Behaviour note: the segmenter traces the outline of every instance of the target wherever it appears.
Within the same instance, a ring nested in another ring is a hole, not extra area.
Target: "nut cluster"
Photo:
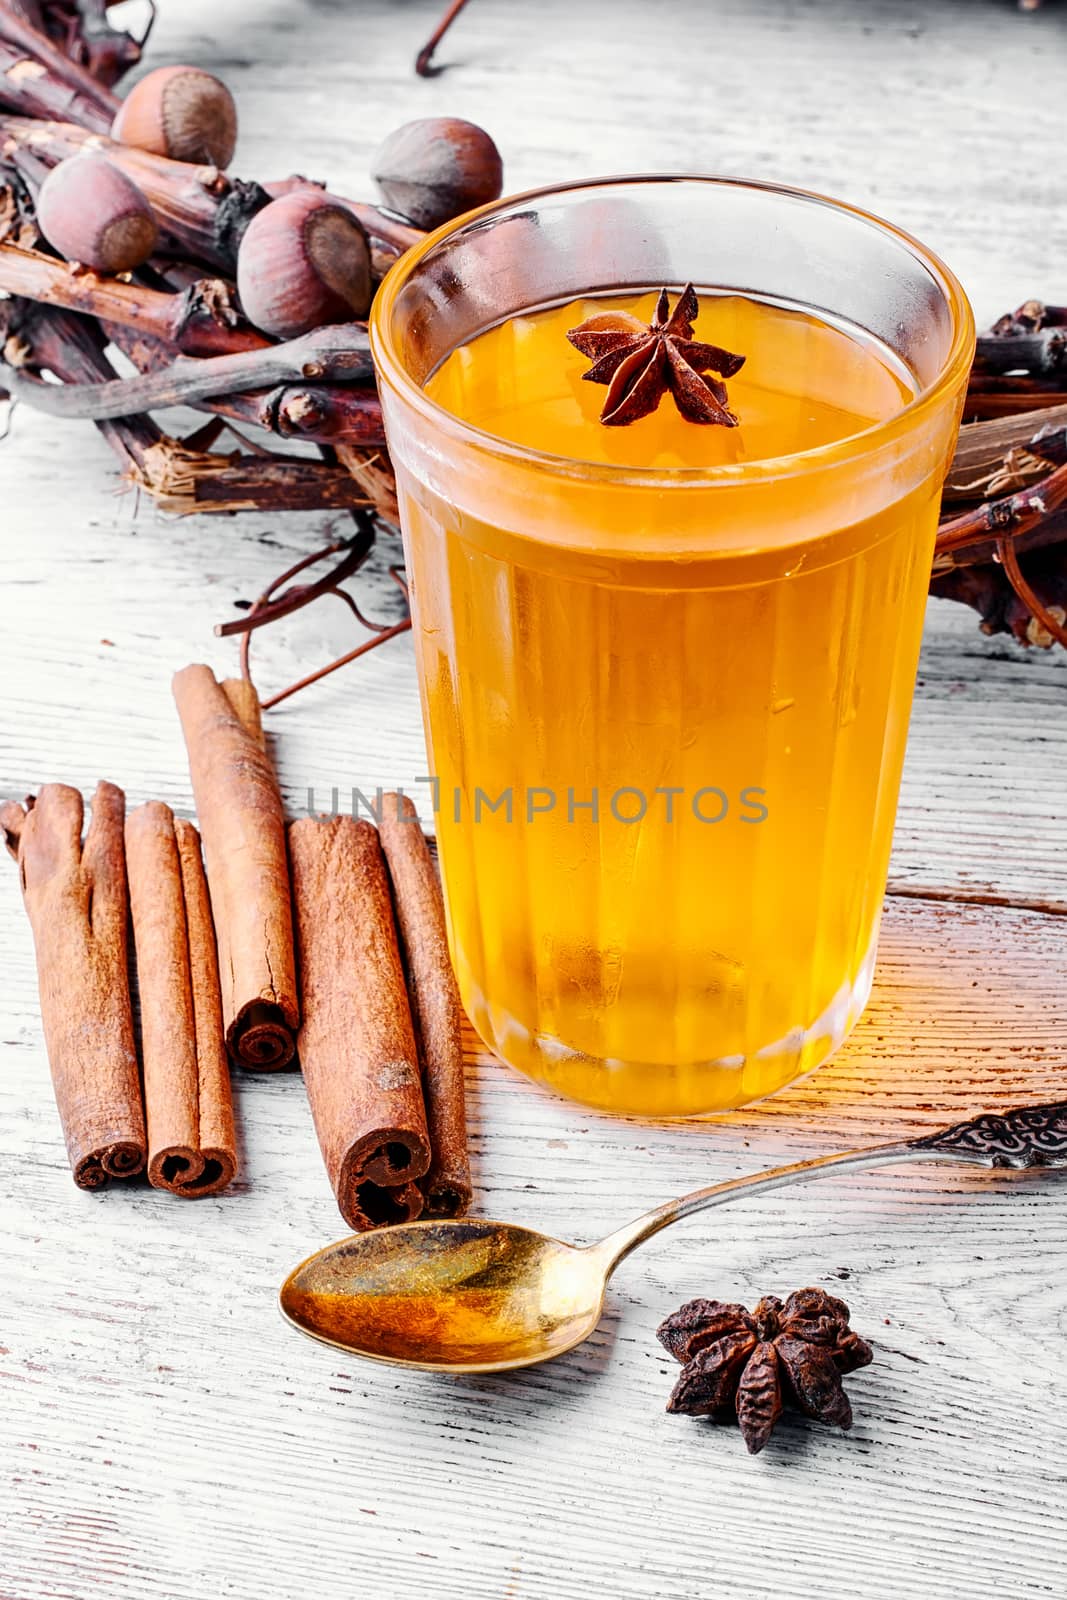
[[[200,67],[174,65],[152,70],[132,87],[113,118],[110,142],[98,139],[55,162],[39,187],[36,219],[44,239],[71,263],[99,274],[125,274],[144,264],[157,252],[188,254],[180,186],[184,183],[220,195],[215,236],[221,250],[236,235],[235,285],[241,310],[252,326],[272,338],[291,339],[326,324],[365,319],[373,293],[375,266],[370,237],[361,215],[373,209],[332,196],[320,185],[299,178],[264,188],[222,178],[237,141],[237,111],[228,87]],[[371,165],[385,203],[398,219],[381,218],[381,236],[428,230],[500,195],[503,176],[500,154],[488,133],[463,119],[431,118],[407,123],[384,140]],[[173,163],[198,169],[185,178]]]
[[[500,195],[503,178],[500,154],[488,133],[465,120],[437,117],[408,123],[384,140],[372,163],[381,203],[346,198],[305,177],[253,183],[228,174],[238,137],[238,113],[227,85],[200,66],[173,64],[145,72],[120,100],[110,86],[140,56],[139,44],[107,23],[89,33],[74,2],[62,28],[47,10],[48,36],[29,23],[4,21],[10,8],[0,0],[0,349],[15,359],[1,372],[4,392],[53,415],[88,417],[102,425],[129,478],[168,509],[372,509],[395,522],[395,488],[364,326],[376,287],[400,255],[438,225]],[[320,447],[321,460],[253,446],[250,454],[212,450],[212,437],[197,429],[195,446],[163,433],[150,413],[182,403]],[[111,347],[134,362],[135,376],[120,375],[112,362]],[[5,72],[6,51],[32,64],[33,71]]]

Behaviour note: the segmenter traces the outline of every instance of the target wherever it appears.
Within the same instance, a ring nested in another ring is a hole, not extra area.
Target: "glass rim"
[[[510,194],[469,211],[435,229],[398,259],[381,283],[368,319],[371,350],[379,380],[387,383],[431,425],[460,442],[502,460],[543,469],[555,475],[645,486],[735,485],[744,481],[778,480],[857,460],[912,432],[965,377],[973,359],[975,328],[973,312],[961,282],[940,257],[907,231],[862,208],[805,188],[768,181],[710,174],[652,172],[562,181]],[[704,467],[624,466],[557,454],[514,443],[457,416],[432,398],[411,377],[396,346],[391,318],[397,297],[426,257],[441,243],[475,223],[536,201],[584,189],[592,191],[626,186],[686,184],[756,190],[826,208],[845,215],[888,236],[925,267],[943,293],[952,321],[952,342],[938,373],[894,414],[844,438],[805,450],[751,461]]]

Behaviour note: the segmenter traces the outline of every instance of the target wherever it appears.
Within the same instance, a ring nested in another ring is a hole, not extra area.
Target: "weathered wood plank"
[[[61,1159],[29,980],[29,943],[9,873],[0,892],[15,983],[9,987],[0,1117],[21,1135],[0,1182],[6,1272],[0,1360],[0,1457],[10,1471],[0,1593],[171,1600],[178,1582],[238,1597],[299,1591],[307,1562],[322,1591],[347,1593],[353,1567],[402,1594],[525,1594],[576,1600],[592,1583],[625,1600],[689,1593],[779,1593],[799,1567],[820,1594],[845,1595],[857,1572],[856,1526],[863,1525],[863,1564],[880,1595],[973,1593],[989,1568],[988,1523],[994,1522],[1003,1594],[1060,1592],[1067,1568],[1054,1494],[1067,1465],[1058,1412],[1067,1395],[1059,1352],[1067,1316],[1067,1260],[1058,1181],[944,1168],[877,1172],[744,1204],[671,1232],[622,1269],[595,1343],[552,1366],[510,1379],[443,1381],[355,1365],[293,1337],[276,1316],[273,1293],[288,1264],[340,1229],[297,1077],[241,1078],[238,1092],[249,1176],[238,1193],[191,1208],[148,1190],[76,1195]],[[1062,1090],[1067,921],[1025,913],[916,903],[890,906],[875,999],[852,1044],[819,1075],[766,1105],[714,1124],[635,1124],[580,1110],[521,1083],[484,1055],[475,1058],[475,1157],[482,1209],[588,1239],[664,1196],[723,1176]],[[661,1413],[672,1378],[652,1334],[664,1312],[695,1292],[748,1299],[813,1280],[840,1291],[878,1347],[875,1367],[850,1380],[858,1424],[845,1442],[793,1422],[760,1462],[747,1460],[735,1435]],[[72,1229],[69,1250],[53,1244],[57,1229]]]
[[[348,1363],[291,1335],[274,1311],[275,1287],[292,1262],[341,1230],[297,1078],[242,1078],[237,1089],[248,1176],[235,1193],[191,1207],[145,1189],[81,1196],[65,1170],[40,1038],[31,945],[13,873],[0,861],[0,1150],[0,1600],[165,1600],[197,1590],[238,1600],[309,1592],[578,1600],[593,1591],[624,1600],[807,1592],[842,1600],[861,1585],[886,1600],[1063,1594],[1067,1289],[1061,1181],[949,1169],[873,1173],[745,1204],[669,1233],[621,1270],[597,1340],[559,1364],[507,1380],[441,1381]],[[236,89],[243,119],[238,171],[263,176],[302,168],[357,194],[380,132],[409,116],[452,112],[486,123],[499,138],[513,186],[630,167],[740,171],[825,188],[892,216],[946,253],[987,319],[1030,293],[1062,300],[1065,225],[1050,164],[1021,157],[1012,130],[1025,106],[1027,150],[1060,148],[1064,5],[1022,19],[1008,0],[720,0],[651,8],[637,0],[474,0],[441,55],[454,68],[421,84],[409,64],[437,0],[250,4],[166,0],[151,56],[216,64]],[[1067,917],[920,897],[994,897],[1067,909],[1067,657],[982,639],[968,611],[931,604],[894,857],[890,899],[874,999],[851,1045],[810,1081],[754,1110],[709,1124],[612,1121],[534,1090],[472,1047],[474,1153],[480,1209],[588,1239],[663,1197],[734,1173],[1065,1090]],[[321,537],[321,518],[167,519],[116,495],[109,456],[89,429],[52,430],[22,411],[0,453],[0,796],[58,777],[89,787],[101,773],[189,814],[192,800],[168,685],[173,667],[200,656],[231,671],[235,656],[209,629]],[[695,1292],[747,1299],[810,1281],[838,1288],[878,1347],[876,1365],[850,1380],[858,1423],[845,1441],[796,1422],[755,1462],[730,1434],[662,1414],[672,1375],[652,1336],[662,1314]],[[285,789],[293,811],[339,787],[409,784],[424,766],[410,645],[401,638],[270,718]],[[265,637],[256,659],[262,685],[275,687],[351,641],[344,609],[328,600]],[[382,550],[367,604],[385,615],[391,598]]]

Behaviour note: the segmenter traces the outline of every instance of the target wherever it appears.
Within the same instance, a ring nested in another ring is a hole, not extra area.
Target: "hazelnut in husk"
[[[100,273],[119,274],[142,264],[154,251],[158,234],[156,218],[148,201],[133,180],[97,152],[84,152],[62,162],[49,173],[40,189],[37,202],[37,219],[44,238],[64,257]]]
[[[297,190],[272,202],[253,217],[242,238],[237,261],[238,294],[246,317],[261,331],[279,338],[292,338],[324,324],[365,318],[373,294],[370,251],[366,236],[355,216],[318,190]]]
[[[237,133],[236,107],[231,93],[221,81],[199,67],[179,65],[155,69],[135,84],[121,105],[112,127],[112,136],[119,142],[179,161],[216,166],[223,169],[233,157]]]
[[[489,134],[475,124],[457,118],[427,118],[406,123],[387,137],[372,160],[371,172],[387,204],[422,229],[432,229],[475,207],[500,197],[504,174],[500,154]]]

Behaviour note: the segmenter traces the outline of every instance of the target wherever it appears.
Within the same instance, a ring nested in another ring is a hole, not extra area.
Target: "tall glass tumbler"
[[[767,1094],[822,1062],[846,1037],[869,997],[942,482],[954,444],[973,347],[973,319],[957,279],[917,242],[881,220],[815,195],[766,185],[700,178],[634,178],[560,187],[497,203],[433,234],[390,272],[376,301],[371,332],[399,497],[451,945],[463,999],[485,1043],[516,1068],[584,1102],[620,1111],[672,1116],[725,1110]],[[691,282],[701,296],[728,293],[799,310],[880,344],[909,373],[915,396],[888,420],[817,450],[704,470],[618,467],[550,456],[498,439],[436,405],[423,386],[451,351],[512,316],[573,300]]]

